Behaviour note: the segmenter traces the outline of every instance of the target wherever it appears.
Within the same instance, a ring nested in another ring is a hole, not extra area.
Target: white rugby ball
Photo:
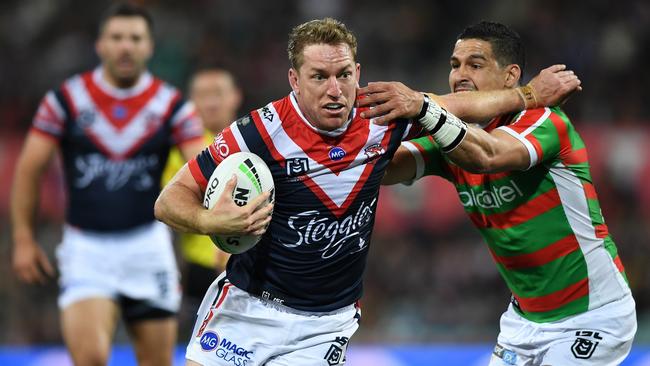
[[[223,192],[228,181],[234,174],[238,178],[232,197],[235,203],[240,206],[245,205],[264,192],[271,192],[269,203],[274,202],[274,183],[272,175],[266,163],[258,156],[249,152],[237,152],[224,159],[216,168],[209,179],[204,197],[203,206],[210,210],[215,204]],[[256,245],[261,237],[254,235],[231,236],[214,234],[209,236],[217,247],[228,253],[235,254],[242,253]]]

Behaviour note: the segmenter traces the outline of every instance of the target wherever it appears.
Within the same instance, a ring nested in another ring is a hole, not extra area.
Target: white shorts
[[[178,311],[181,299],[179,276],[172,244],[171,234],[165,225],[157,221],[127,231],[106,233],[89,232],[67,225],[63,228],[63,240],[56,252],[60,274],[60,284],[61,290],[58,301],[61,310],[74,302],[90,298],[108,298],[120,302],[125,299],[141,302],[145,306],[174,313]]]
[[[631,294],[622,299],[593,310],[552,323],[536,323],[525,319],[516,313],[511,304],[501,318],[501,330],[489,366],[529,366],[546,365],[559,366],[588,365],[611,366],[619,365],[629,354],[637,327],[635,304]]]
[[[326,313],[312,313],[300,311],[266,300],[255,297],[229,283],[223,274],[214,281],[203,300],[199,310],[196,324],[186,352],[186,358],[206,366],[218,365],[225,366],[254,366],[258,365],[281,366],[343,365],[348,342],[358,327],[360,311],[356,305],[350,305],[335,311]]]

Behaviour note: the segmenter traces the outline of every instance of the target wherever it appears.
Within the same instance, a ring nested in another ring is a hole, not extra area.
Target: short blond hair
[[[289,35],[288,54],[291,65],[295,70],[299,69],[303,62],[303,52],[306,47],[313,44],[326,44],[330,45],[347,44],[352,52],[353,60],[356,60],[357,44],[356,37],[346,27],[343,23],[332,18],[325,18],[323,19],[312,20],[294,27]]]

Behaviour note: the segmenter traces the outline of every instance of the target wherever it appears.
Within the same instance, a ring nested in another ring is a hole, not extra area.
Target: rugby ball
[[[272,175],[268,167],[260,157],[250,152],[238,152],[227,157],[216,167],[209,180],[204,197],[203,204],[205,208],[212,209],[223,192],[228,181],[235,174],[237,181],[232,196],[235,203],[240,206],[245,205],[264,192],[271,192],[269,203],[274,202],[274,183]],[[209,236],[218,248],[228,253],[235,254],[243,253],[256,245],[261,237],[254,235],[231,236],[214,234]]]

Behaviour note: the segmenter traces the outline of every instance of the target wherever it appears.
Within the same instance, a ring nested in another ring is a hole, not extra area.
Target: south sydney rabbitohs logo
[[[298,247],[302,245],[324,245],[319,250],[322,254],[322,258],[326,259],[332,257],[340,251],[344,244],[355,242],[356,246],[350,246],[350,254],[359,252],[367,248],[367,238],[361,236],[362,229],[371,223],[374,212],[374,208],[377,198],[374,198],[370,203],[362,202],[356,212],[338,220],[330,216],[325,216],[316,210],[305,211],[296,215],[290,216],[287,222],[288,227],[294,231],[296,235],[292,242],[281,242],[285,247],[292,248]],[[357,236],[359,240],[351,240]]]
[[[589,359],[593,354],[600,341],[603,339],[598,332],[582,330],[583,331],[576,331],[576,339],[571,347],[571,351],[575,358],[580,359]]]

